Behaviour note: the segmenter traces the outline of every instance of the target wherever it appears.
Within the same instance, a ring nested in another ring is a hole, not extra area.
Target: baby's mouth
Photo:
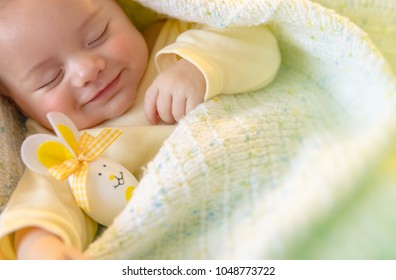
[[[117,86],[120,79],[121,73],[121,72],[112,80],[101,90],[90,99],[86,104],[93,102],[100,99],[102,97],[115,90]]]

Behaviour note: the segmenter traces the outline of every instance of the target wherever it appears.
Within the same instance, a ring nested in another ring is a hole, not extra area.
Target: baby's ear
[[[35,172],[47,175],[49,176],[48,169],[54,166],[61,164],[66,160],[73,158],[73,156],[69,149],[57,138],[53,136],[46,134],[37,134],[28,137],[23,143],[21,149],[21,156],[23,161],[28,168]]]

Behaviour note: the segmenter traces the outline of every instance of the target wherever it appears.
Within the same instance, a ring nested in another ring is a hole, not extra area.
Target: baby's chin
[[[74,122],[78,130],[83,130],[93,128],[100,125],[105,122],[112,118],[110,117],[102,117],[104,118],[99,118],[91,120],[80,121]]]
[[[121,108],[113,112],[106,112],[106,113],[96,117],[97,118],[86,118],[85,121],[77,121],[75,124],[79,131],[80,130],[89,129],[94,127],[99,126],[106,122],[119,117],[125,113],[132,105],[132,103],[129,107],[126,106],[120,110]]]

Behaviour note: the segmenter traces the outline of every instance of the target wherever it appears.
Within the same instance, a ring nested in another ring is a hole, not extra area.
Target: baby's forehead
[[[98,9],[104,5],[101,3],[109,3],[108,0],[0,0],[0,5],[5,7],[0,9],[0,37],[8,39],[1,43],[6,43],[11,39],[17,39],[21,36],[27,42],[29,39],[40,40],[33,37],[40,36],[43,32],[46,37],[44,41],[50,43],[52,39],[65,32],[73,31],[76,34],[79,30],[80,26],[90,19],[99,10],[104,13],[106,9]]]
[[[103,3],[109,3],[108,0],[0,0],[0,78],[4,73],[4,69],[7,69],[7,73],[15,73],[16,77],[20,78],[20,73],[26,71],[25,68],[28,67],[44,58],[43,55],[50,57],[56,55],[69,41],[78,40],[78,28],[92,16],[101,7]],[[10,79],[14,79],[15,77],[10,77]]]
[[[50,19],[54,22],[63,18],[67,17],[71,24],[77,19],[68,16],[83,16],[85,12],[89,12],[99,7],[114,1],[112,0],[0,0],[0,21],[5,18],[20,18],[21,15],[25,18],[24,23],[32,19],[36,20],[43,19]]]

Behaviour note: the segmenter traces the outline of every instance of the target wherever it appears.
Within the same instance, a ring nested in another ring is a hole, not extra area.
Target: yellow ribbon
[[[72,192],[79,207],[86,211],[90,211],[89,203],[87,198],[86,183],[88,171],[88,162],[95,160],[99,156],[122,134],[121,130],[105,128],[101,131],[97,137],[95,137],[85,132],[82,135],[77,144],[77,154],[75,158],[67,159],[61,164],[49,168],[49,173],[58,180],[63,180],[74,174],[71,184]]]

